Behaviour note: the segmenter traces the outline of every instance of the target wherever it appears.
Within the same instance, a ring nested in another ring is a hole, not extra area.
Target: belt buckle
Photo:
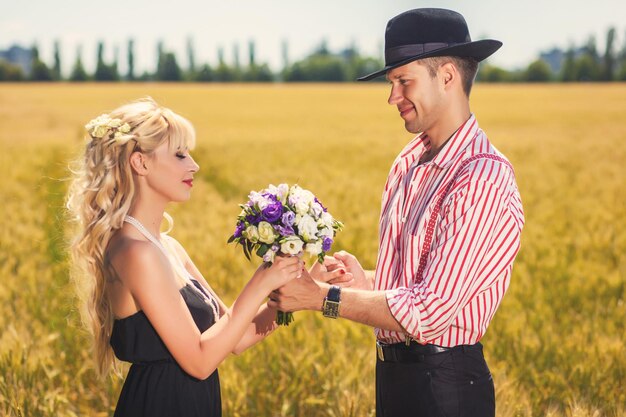
[[[384,356],[384,354],[382,346],[379,341],[376,341],[376,345],[377,353],[379,360],[383,362],[385,361]]]

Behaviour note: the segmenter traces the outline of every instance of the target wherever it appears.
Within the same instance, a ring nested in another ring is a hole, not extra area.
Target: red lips
[[[191,179],[187,180],[182,181],[187,184],[190,187],[194,186],[193,185],[193,180]]]

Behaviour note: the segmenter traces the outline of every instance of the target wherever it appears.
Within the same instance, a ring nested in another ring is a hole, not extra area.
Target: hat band
[[[456,43],[425,43],[423,44],[415,44],[403,45],[390,48],[385,51],[385,60],[387,65],[391,63],[433,51],[439,49],[456,45],[459,45]]]

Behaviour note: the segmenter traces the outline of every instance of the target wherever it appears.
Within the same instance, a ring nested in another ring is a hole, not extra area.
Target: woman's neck
[[[129,211],[128,215],[132,216],[142,224],[153,236],[158,237],[160,234],[160,226],[163,219],[164,211],[164,207],[162,207],[155,205],[142,204],[141,201],[137,201]]]

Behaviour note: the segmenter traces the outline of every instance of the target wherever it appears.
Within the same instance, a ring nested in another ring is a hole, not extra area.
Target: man
[[[480,342],[509,284],[513,261],[519,249],[524,216],[512,166],[490,143],[470,111],[469,98],[478,63],[496,51],[502,44],[494,40],[471,41],[465,19],[456,12],[440,9],[417,9],[402,13],[389,21],[386,29],[385,68],[359,80],[367,80],[385,74],[391,85],[389,104],[396,106],[407,130],[418,135],[401,152],[392,166],[383,194],[378,258],[375,271],[364,271],[357,259],[346,252],[340,252],[325,262],[326,268],[314,267],[309,275],[291,282],[272,294],[269,304],[285,311],[322,309],[325,316],[341,317],[375,327],[377,342],[376,393],[377,416],[495,416],[494,388],[490,372],[485,362]]]

